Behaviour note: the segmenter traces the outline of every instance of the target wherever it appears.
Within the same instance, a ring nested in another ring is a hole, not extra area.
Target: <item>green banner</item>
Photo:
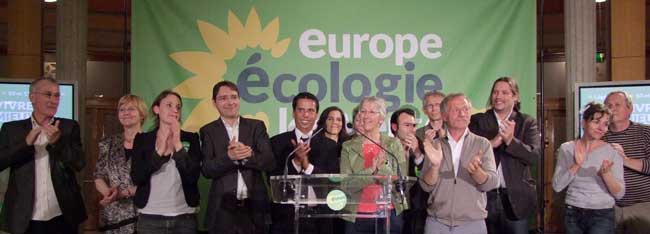
[[[240,90],[242,115],[264,120],[271,136],[293,128],[291,101],[294,95],[302,91],[313,92],[320,100],[321,109],[333,105],[340,106],[350,117],[352,108],[365,96],[381,96],[387,100],[389,113],[403,106],[410,106],[421,112],[421,98],[426,91],[439,90],[446,93],[463,92],[473,101],[475,111],[484,110],[492,82],[500,76],[512,76],[519,82],[522,111],[534,116],[536,109],[536,1],[508,0],[457,1],[443,0],[405,0],[401,1],[347,0],[314,1],[310,0],[257,1],[211,0],[133,0],[132,47],[132,93],[142,96],[149,104],[163,89],[173,89],[183,96],[183,129],[195,132],[205,124],[219,117],[211,102],[212,86],[223,79],[235,82]],[[420,126],[426,123],[426,116],[420,114]],[[207,188],[202,188],[203,201],[207,195]]]
[[[212,86],[222,80],[230,80],[239,85],[242,99],[241,114],[265,120],[271,135],[291,129],[292,123],[290,100],[299,91],[309,91],[317,95],[323,107],[338,105],[349,114],[362,97],[375,95],[384,97],[388,102],[390,112],[400,107],[410,105],[420,110],[422,93],[431,90],[467,93],[477,110],[484,109],[493,80],[501,76],[513,76],[520,84],[523,111],[534,115],[536,110],[535,19],[535,2],[515,0],[452,1],[434,0],[379,1],[373,0],[337,1],[221,1],[139,0],[133,2],[132,92],[145,98],[149,104],[162,89],[173,89],[183,96],[183,128],[192,131],[217,118],[218,114],[211,102]],[[420,123],[424,124],[427,118],[422,118]]]

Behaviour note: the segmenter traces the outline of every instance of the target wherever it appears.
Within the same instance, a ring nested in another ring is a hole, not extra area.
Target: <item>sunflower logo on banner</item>
[[[275,58],[279,58],[286,52],[291,40],[290,38],[279,40],[280,22],[277,16],[263,28],[258,14],[255,8],[252,8],[244,25],[232,11],[228,12],[228,32],[216,26],[201,20],[196,21],[205,45],[209,48],[209,52],[201,51],[188,51],[174,52],[169,55],[176,63],[194,74],[172,89],[184,98],[199,99],[199,103],[193,108],[183,124],[182,128],[191,131],[197,131],[202,126],[218,118],[212,103],[212,86],[221,81],[228,68],[226,61],[236,56],[238,51],[247,48],[259,48]],[[254,114],[243,114],[244,117],[259,119],[269,126],[269,116],[263,112],[258,112]],[[261,59],[261,53],[255,53],[247,61],[248,65],[255,63]]]

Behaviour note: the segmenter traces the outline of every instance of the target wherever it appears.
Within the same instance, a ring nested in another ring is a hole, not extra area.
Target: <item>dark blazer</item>
[[[312,174],[334,173],[338,173],[339,169],[340,151],[340,146],[335,142],[325,137],[322,132],[311,138],[310,144],[309,161],[314,167]],[[275,175],[283,175],[285,166],[284,164],[288,154],[295,149],[291,141],[292,140],[298,142],[294,130],[282,133],[272,137],[271,141],[274,157],[275,155],[276,167],[272,174]],[[299,173],[292,164],[288,161],[288,171],[290,175],[300,174]]]
[[[513,140],[509,146],[503,144],[493,150],[495,157],[499,157],[508,191],[508,197],[511,204],[514,215],[519,219],[526,219],[536,211],[537,203],[536,182],[533,178],[530,171],[530,167],[536,163],[539,158],[540,152],[541,136],[535,119],[514,109],[509,119],[516,123]],[[479,113],[472,116],[469,126],[470,131],[480,136],[490,139],[494,138],[498,133],[498,123],[493,110],[489,109],[484,113]]]
[[[266,128],[262,121],[240,117],[238,141],[252,148],[254,154],[244,163],[232,161],[227,154],[227,149],[230,139],[222,119],[220,118],[204,126],[199,130],[202,142],[202,151],[205,157],[202,168],[203,175],[212,180],[209,194],[207,214],[205,220],[205,226],[210,230],[232,230],[237,220],[232,220],[239,217],[222,207],[222,200],[225,195],[236,196],[238,176],[237,171],[240,171],[247,187],[253,215],[252,220],[256,229],[264,228],[264,215],[268,213],[270,203],[262,172],[270,172],[275,166]]]
[[[340,145],[324,136],[324,132],[320,133],[312,137],[310,143],[309,161],[314,167],[312,174],[339,173],[340,159]],[[271,175],[283,175],[285,164],[287,157],[295,148],[291,142],[291,140],[298,142],[296,138],[295,130],[279,134],[271,138],[271,142],[276,164],[276,168]],[[274,204],[272,206],[271,218],[272,216],[272,233],[292,233],[294,225],[293,216],[294,218],[294,207],[291,205]],[[301,219],[300,227],[301,232],[316,233],[331,233],[331,220],[325,219],[319,219],[317,224],[307,219]],[[288,175],[300,174],[293,165],[290,158],[288,164]]]
[[[429,194],[423,191],[421,187],[414,184],[409,190],[410,204],[409,209],[414,210],[426,210],[427,205],[426,203]],[[409,152],[408,165],[408,176],[411,177],[419,178],[419,172],[417,175],[416,172],[417,171],[421,172],[423,168],[424,162],[426,155],[422,156],[425,157],[420,164],[416,164],[415,159],[416,161],[416,156],[413,152]],[[424,147],[423,143],[421,139],[417,138],[418,142],[418,146],[422,154],[424,154]]]
[[[2,229],[11,233],[24,233],[27,229],[32,216],[35,191],[35,163],[34,159],[35,147],[26,145],[25,137],[32,128],[31,119],[3,123],[0,133],[0,171],[10,168],[10,175],[1,216]],[[86,219],[85,209],[78,184],[74,173],[81,170],[85,165],[81,142],[79,125],[76,121],[67,119],[55,118],[55,121],[60,121],[59,126],[61,133],[60,139],[54,144],[46,147],[49,154],[50,170],[53,187],[64,219],[68,224],[76,226]]]
[[[408,191],[408,195],[409,209],[404,211],[403,215],[404,219],[404,223],[402,227],[402,234],[424,233],[424,228],[427,215],[426,211],[427,205],[427,201],[429,197],[429,193],[426,192],[415,182]],[[409,151],[408,166],[408,176],[417,178],[419,181],[419,174],[415,171],[422,171],[426,156],[423,155],[423,161],[419,164],[415,163],[416,155]],[[419,150],[424,154],[424,147],[422,139],[416,134]]]
[[[159,156],[155,149],[156,134],[158,129],[157,128],[149,132],[140,133],[135,136],[133,148],[133,154],[131,170],[131,178],[133,182],[138,188],[134,197],[134,203],[137,208],[144,208],[148,201],[151,189],[150,183],[152,175],[160,169],[171,157],[163,157]],[[183,191],[187,205],[191,207],[197,207],[199,204],[199,193],[197,183],[200,173],[200,169],[202,157],[200,146],[199,137],[197,133],[186,132],[181,130],[181,141],[185,143],[189,143],[189,149],[185,149],[185,147],[178,152],[174,153],[173,159],[180,175]]]
[[[408,176],[417,177],[416,173],[416,169],[417,171],[421,171],[423,166],[423,160],[418,166],[415,161],[416,157],[415,153],[411,152],[407,152],[409,153],[408,164]],[[419,151],[423,154],[424,154],[424,147],[423,142],[420,138],[416,137],[418,144]],[[427,156],[422,155],[425,157]]]

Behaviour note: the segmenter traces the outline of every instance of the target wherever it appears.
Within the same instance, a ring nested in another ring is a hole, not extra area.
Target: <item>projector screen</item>
[[[576,83],[575,100],[575,108],[574,113],[576,121],[575,127],[576,133],[582,134],[581,121],[582,117],[581,112],[586,104],[592,101],[603,103],[606,96],[610,92],[619,90],[624,91],[631,95],[633,106],[633,112],[630,118],[632,121],[645,124],[650,125],[650,81],[646,80],[639,81],[620,81],[606,82],[584,83]]]
[[[6,122],[17,120],[25,119],[29,118],[33,110],[31,103],[29,100],[29,86],[32,80],[20,79],[0,79],[0,127]],[[59,106],[56,117],[72,119],[77,119],[77,115],[76,82],[66,81],[59,81],[61,94]]]

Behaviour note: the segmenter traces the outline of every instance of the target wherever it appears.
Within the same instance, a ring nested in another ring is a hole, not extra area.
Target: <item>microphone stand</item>
[[[283,190],[283,194],[286,195],[288,182],[288,163],[297,150],[298,149],[297,147],[289,153],[285,159],[284,166],[283,182],[281,183],[284,183]],[[312,138],[312,137],[320,133],[324,128],[320,128],[309,137],[307,141],[309,144]]]
[[[406,198],[404,190],[405,190],[405,181],[403,177],[402,176],[398,158],[393,153],[389,151],[380,144],[375,141],[357,129],[350,123],[348,123],[346,127],[354,129],[356,133],[362,136],[366,139],[367,139],[372,143],[377,146],[385,152],[390,155],[395,162],[397,173],[397,177],[396,188],[401,198],[399,201],[400,203],[407,204]]]

